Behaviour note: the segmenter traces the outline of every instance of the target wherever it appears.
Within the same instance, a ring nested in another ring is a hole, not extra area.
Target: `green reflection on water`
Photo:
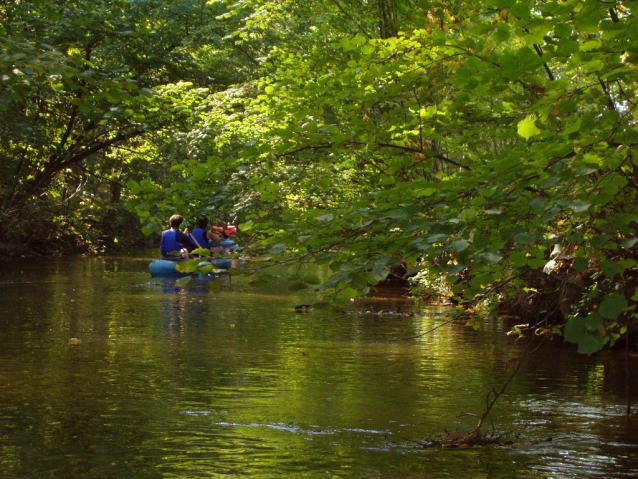
[[[493,414],[500,431],[521,429],[524,423],[531,423],[517,448],[500,447],[451,451],[421,448],[418,442],[430,435],[475,425],[472,420],[455,418],[461,412],[481,412],[487,391],[506,379],[505,363],[522,350],[504,335],[507,325],[491,320],[478,332],[459,324],[448,324],[429,334],[418,336],[444,321],[443,316],[351,314],[320,310],[296,314],[294,305],[316,301],[313,290],[290,292],[284,280],[268,285],[250,286],[246,278],[220,279],[222,287],[210,289],[203,281],[179,290],[171,280],[150,279],[146,273],[149,259],[121,258],[76,258],[29,263],[2,272],[0,305],[1,328],[0,445],[2,452],[0,477],[469,477],[594,477],[601,474],[613,477],[638,471],[636,460],[629,454],[636,446],[635,427],[623,419],[619,359],[613,352],[593,358],[574,356],[572,350],[553,346],[536,351]],[[352,310],[393,309],[399,300],[366,299],[352,305]],[[288,271],[274,271],[285,278]],[[554,442],[541,442],[552,435]]]

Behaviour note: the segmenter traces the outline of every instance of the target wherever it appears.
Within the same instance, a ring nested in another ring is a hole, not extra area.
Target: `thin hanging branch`
[[[555,80],[553,73],[546,62],[543,63],[543,64],[546,71],[550,80],[553,81]],[[538,55],[542,58],[543,54],[542,50],[540,46],[536,44],[533,44],[534,48]]]

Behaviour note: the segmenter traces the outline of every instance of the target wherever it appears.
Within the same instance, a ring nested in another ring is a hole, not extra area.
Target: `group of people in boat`
[[[214,254],[224,254],[229,252],[229,249],[224,247],[221,243],[223,239],[229,239],[234,227],[214,226],[212,230],[208,230],[208,219],[204,217],[197,220],[196,227],[190,233],[187,228],[182,232],[180,227],[184,220],[181,215],[176,214],[170,217],[169,221],[170,229],[163,231],[161,235],[161,242],[160,246],[161,258],[166,259],[174,259],[182,254],[186,254],[198,248],[207,248]]]

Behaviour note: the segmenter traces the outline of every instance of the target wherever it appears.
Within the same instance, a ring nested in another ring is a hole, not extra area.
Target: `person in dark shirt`
[[[207,229],[208,225],[208,219],[204,217],[197,221],[197,227],[190,234],[192,239],[202,248],[210,248],[211,252],[215,254],[219,254],[223,252],[224,248],[219,245],[221,239],[218,235]]]
[[[170,229],[162,232],[160,248],[161,252],[161,257],[167,259],[175,259],[184,247],[189,252],[197,248],[197,244],[191,239],[189,235],[182,233],[179,228],[183,221],[183,217],[180,215],[172,215],[169,220]]]

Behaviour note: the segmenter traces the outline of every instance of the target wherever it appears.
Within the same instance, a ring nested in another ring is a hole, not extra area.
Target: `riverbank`
[[[85,242],[76,241],[58,242],[56,247],[53,241],[49,243],[45,243],[44,247],[34,248],[24,243],[0,243],[0,263],[6,263],[17,259],[34,258],[41,258],[80,255],[93,254],[116,254],[134,249],[151,248],[157,245],[156,238],[140,236],[133,241],[127,242],[115,242],[111,241],[107,244],[92,245]]]

